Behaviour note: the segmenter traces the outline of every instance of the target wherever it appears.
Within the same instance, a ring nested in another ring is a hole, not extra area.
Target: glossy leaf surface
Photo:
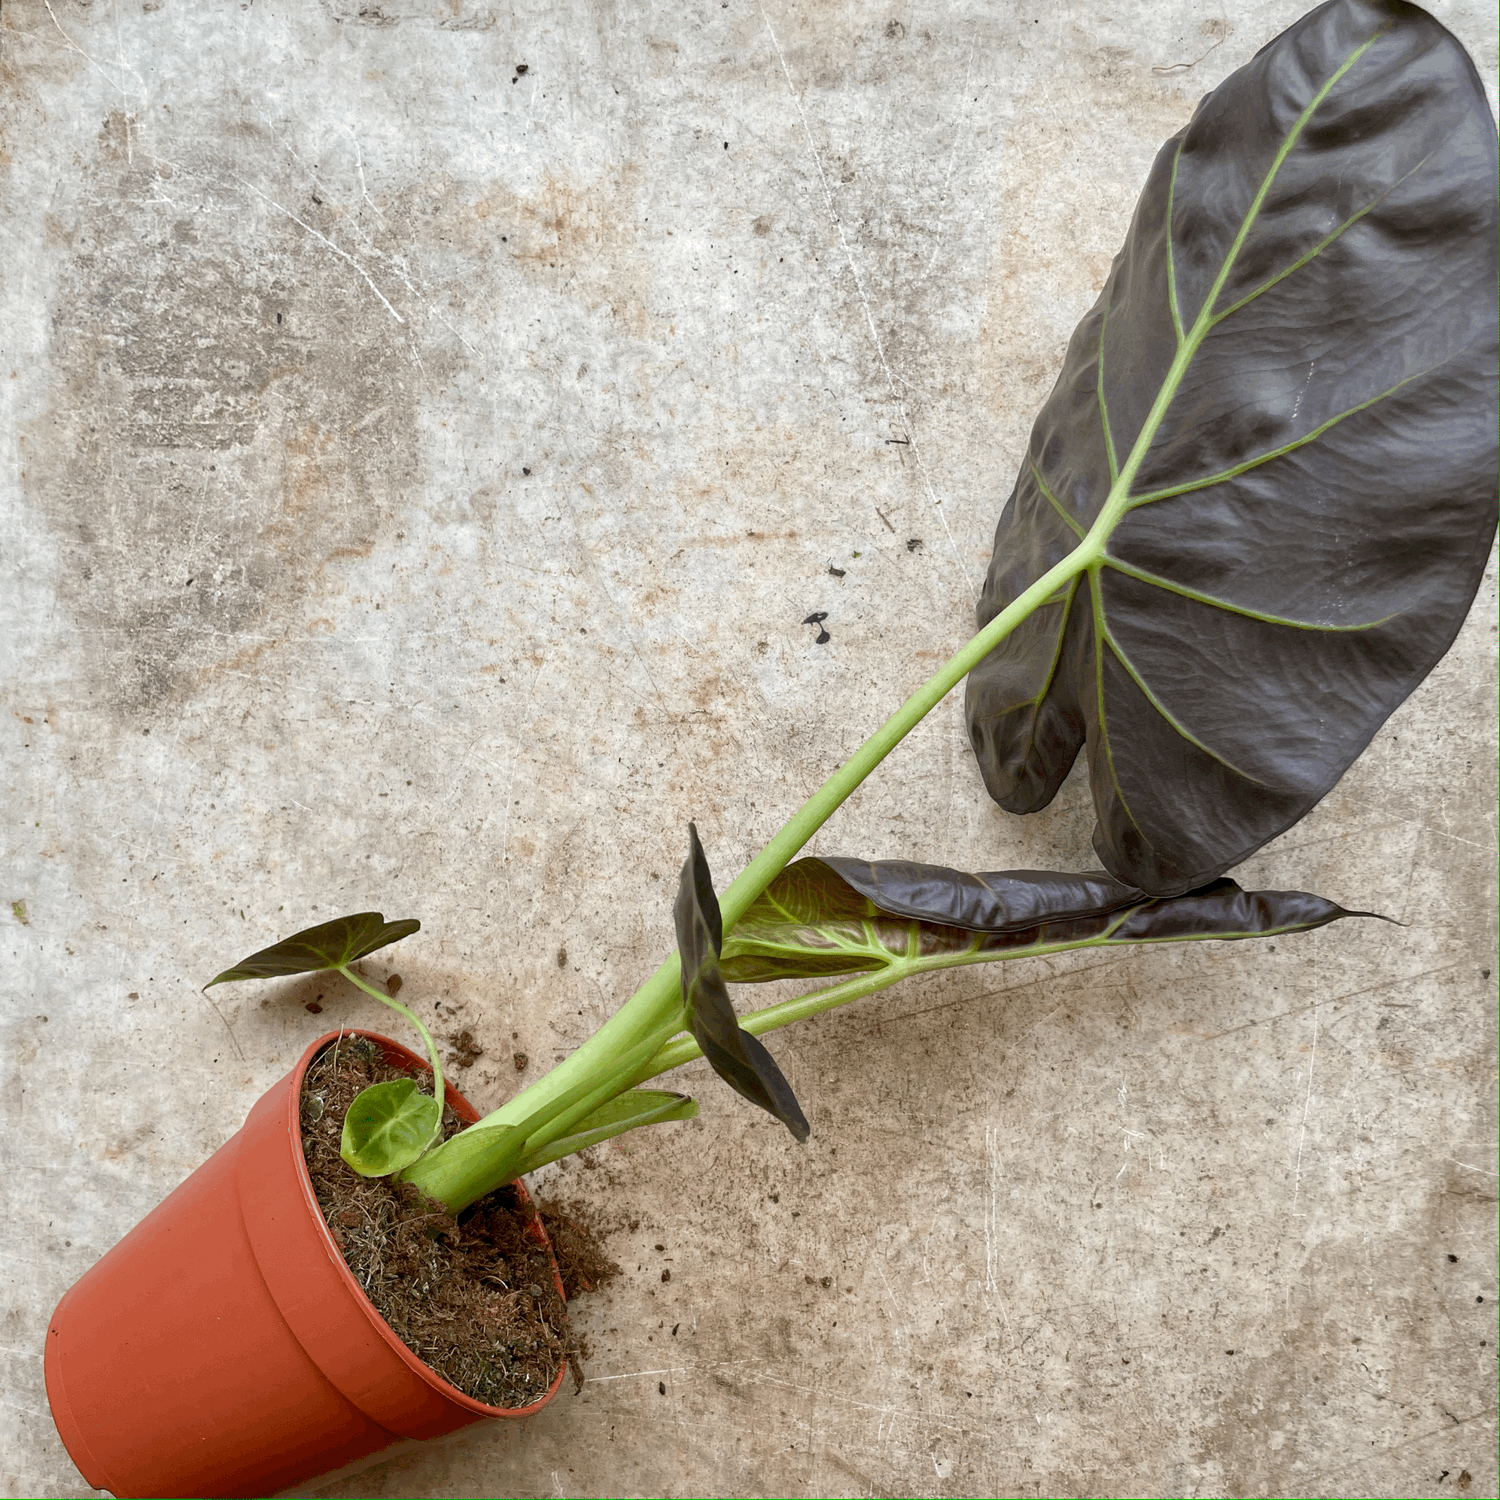
[[[800,1143],[808,1138],[810,1128],[784,1075],[762,1043],[739,1026],[720,968],[719,951],[722,944],[722,920],[709,869],[695,826],[689,824],[690,850],[682,870],[674,914],[682,974],[681,987],[688,1028],[715,1072],[744,1097],[781,1120]]]
[[[1227,878],[1180,897],[1153,898],[1097,872],[1079,876],[1019,870],[976,875],[906,861],[868,862],[830,857],[801,859],[784,870],[727,936],[720,964],[727,981],[741,983],[849,974],[889,968],[910,972],[1054,952],[1079,947],[1199,939],[1231,940],[1308,930],[1355,913],[1310,893],[1291,891],[1247,892]]]
[[[439,1125],[439,1105],[434,1097],[418,1092],[414,1079],[402,1078],[366,1087],[352,1102],[346,1114],[342,1131],[341,1156],[356,1173],[368,1177],[387,1176],[414,1163],[434,1140]]]
[[[527,1153],[519,1171],[529,1172],[544,1164],[588,1148],[625,1132],[651,1124],[692,1119],[698,1114],[698,1104],[689,1096],[671,1091],[637,1088],[615,1097],[581,1120],[570,1134],[551,1143],[535,1154]]]
[[[1452,642],[1478,586],[1495,531],[1496,127],[1474,68],[1456,40],[1424,11],[1392,0],[1332,0],[1299,21],[1201,101],[1189,125],[1161,149],[1100,299],[1078,328],[1000,520],[979,615],[981,626],[1081,543],[1087,566],[970,673],[967,694],[969,733],[991,796],[1014,813],[1046,806],[1087,742],[1099,857],[1114,876],[1159,895],[1199,888],[1293,823],[1321,798]]]
[[[380,912],[364,912],[341,917],[301,931],[246,958],[217,975],[205,988],[216,984],[247,979],[259,979],[338,969],[419,930],[420,922],[414,918],[387,923]]]

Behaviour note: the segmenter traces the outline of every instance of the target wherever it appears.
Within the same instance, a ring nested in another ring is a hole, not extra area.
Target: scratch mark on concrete
[[[841,218],[837,210],[800,96],[793,82],[783,50],[764,5],[758,0],[758,7],[792,97],[817,174],[827,211],[835,227],[893,402],[900,417],[907,445],[912,453],[928,501],[940,518],[958,569],[973,604],[977,604],[977,592],[965,568],[945,512],[934,490],[896,378],[888,360],[883,342],[873,315],[873,310]]]
[[[695,1366],[682,1366],[647,1369],[600,1376],[588,1375],[588,1385],[618,1380],[641,1378],[690,1373],[694,1370]]]
[[[1332,1470],[1327,1470],[1299,1481],[1299,1488],[1304,1489],[1309,1493],[1330,1491],[1336,1487],[1345,1488],[1337,1483],[1340,1477],[1351,1472],[1356,1467],[1351,1465]],[[1380,1453],[1388,1454],[1410,1445],[1435,1437],[1446,1437],[1454,1431],[1452,1425],[1416,1434],[1379,1450]],[[1495,1416],[1497,1409],[1493,1407],[1469,1417],[1457,1419],[1458,1425],[1463,1425]],[[1357,1485],[1347,1488],[1362,1488]]]
[[[933,270],[942,246],[943,227],[950,195],[951,181],[960,142],[965,138],[970,98],[969,90],[972,76],[972,65],[976,49],[978,17],[971,24],[971,36],[961,97],[963,102],[962,117],[956,130],[944,178],[943,187],[939,202],[939,213],[937,233],[932,255],[918,280],[925,281]]]
[[[750,1383],[772,1385],[810,1395],[845,1406],[877,1413],[883,1417],[898,1417],[913,1421],[920,1425],[960,1432],[965,1430],[962,1425],[941,1420],[919,1410],[865,1402],[839,1395],[824,1388],[812,1388],[772,1376],[753,1373],[746,1377]]]
[[[123,42],[120,27],[118,0],[113,0],[112,9],[115,33],[116,53],[116,65],[120,72],[120,76],[117,86],[120,97],[120,112],[124,128],[128,166],[133,165],[133,134],[132,125],[127,109],[127,101],[123,75],[127,67],[124,60]]]
[[[908,1330],[899,1318],[900,1304],[896,1297],[879,1258],[875,1262],[875,1267],[881,1279],[893,1311],[891,1319],[894,1333],[901,1342],[909,1342]]]
[[[362,199],[384,220],[385,216],[375,203],[368,191],[362,161],[362,153],[356,133],[350,125],[345,124],[343,128],[349,136],[354,147],[356,155],[356,168],[360,183]]]
[[[985,1291],[998,1292],[995,1271],[998,1254],[997,1235],[998,1207],[998,1193],[1000,1177],[1000,1163],[997,1132],[995,1126],[985,1126],[986,1170],[986,1199],[984,1225],[985,1247]]]
[[[356,270],[398,324],[404,324],[404,320],[389,302],[365,269],[337,244],[304,221],[291,211],[250,183],[232,173],[236,181],[282,213],[327,247]]]
[[[433,307],[429,307],[429,313],[451,331],[469,351],[477,356],[479,352],[456,328]]]
[[[120,91],[123,102],[124,96],[123,82],[111,77],[106,67],[81,48],[61,25],[49,0],[43,0],[49,15],[70,50],[74,51]],[[122,74],[127,71],[134,76],[139,84],[143,107],[149,96],[144,81],[138,71],[124,63],[122,59],[117,65]],[[124,123],[128,162],[132,160],[131,153],[132,126],[129,117],[124,117]]]
[[[25,1413],[44,1420],[51,1420],[47,1415],[17,1402],[7,1401],[0,1401],[0,1405]]]
[[[1294,1189],[1291,1214],[1295,1217],[1306,1216],[1297,1212],[1296,1206],[1299,1201],[1301,1166],[1311,1098],[1318,1037],[1319,1019],[1316,1006],[1313,1010],[1313,1037],[1308,1066],[1307,1085],[1294,1169]]]
[[[1455,969],[1469,967],[1466,963],[1456,962],[1423,971],[1414,975],[1401,975],[1355,991],[1333,996],[1266,1017],[1259,1018],[1219,1032],[1196,1038],[1199,1042],[1210,1042],[1245,1030],[1301,1015],[1320,1006],[1341,1003],[1399,985],[1412,985],[1424,979]]]

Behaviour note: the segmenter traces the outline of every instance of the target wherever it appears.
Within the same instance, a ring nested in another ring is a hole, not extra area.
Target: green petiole
[[[346,965],[338,965],[335,970],[356,987],[402,1015],[416,1028],[426,1048],[433,1073],[435,1098],[437,1105],[437,1132],[441,1131],[445,1089],[440,1055],[429,1030],[415,1013],[392,996],[364,981]]]
[[[1092,564],[1102,552],[1103,541],[1092,534],[1028,588],[923,684],[806,802],[719,897],[724,929],[728,932],[762,892],[891,751],[1011,631]],[[510,1126],[538,1132],[527,1137],[527,1151],[539,1150],[583,1116],[576,1100],[591,1099],[588,1109],[664,1069],[640,1070],[681,1026],[680,963],[675,951],[608,1022],[552,1071],[479,1122],[482,1127]],[[480,1180],[477,1172],[449,1185],[440,1199],[455,1213],[481,1194],[468,1192]],[[403,1175],[420,1183],[432,1174],[426,1163],[443,1157],[441,1145]],[[873,982],[862,976],[862,987],[844,997],[851,1000],[896,981]],[[686,1040],[672,1047],[689,1049],[681,1060],[699,1055],[696,1044]],[[537,1130],[533,1120],[552,1121],[547,1130]],[[646,1052],[640,1049],[661,1032],[660,1040]],[[639,1059],[627,1070],[621,1063],[626,1056]],[[844,1003],[834,998],[818,1008]]]

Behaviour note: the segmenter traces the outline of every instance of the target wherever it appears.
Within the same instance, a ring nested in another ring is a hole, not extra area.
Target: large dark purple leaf
[[[682,871],[674,912],[681,966],[682,993],[688,1027],[714,1071],[736,1091],[780,1120],[800,1143],[807,1140],[810,1129],[788,1082],[762,1042],[739,1026],[720,967],[719,954],[722,943],[722,919],[709,868],[694,825],[689,824],[690,850]]]
[[[999,523],[979,617],[982,625],[1081,543],[1088,566],[971,672],[966,697],[970,734],[989,792],[1007,810],[1029,813],[1049,803],[1085,742],[1096,812],[1095,848],[1113,876],[1161,896],[1200,887],[1295,822],[1326,792],[1453,641],[1479,583],[1495,530],[1496,132],[1476,71],[1455,39],[1422,10],[1390,0],[1333,0],[1304,17],[1201,101],[1189,125],[1161,149],[1100,299],[1076,332]]]
[[[724,978],[738,984],[887,970],[898,976],[939,968],[1089,947],[1199,939],[1232,940],[1310,930],[1346,916],[1366,916],[1309,893],[1294,891],[1247,892],[1227,878],[1180,897],[1153,898],[1100,872],[1072,875],[1027,870],[973,874],[906,861],[870,862],[828,857],[800,859],[782,871],[729,933],[720,959]]]

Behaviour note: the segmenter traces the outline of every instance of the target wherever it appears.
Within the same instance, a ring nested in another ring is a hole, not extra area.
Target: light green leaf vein
[[[1033,460],[1028,457],[1028,466],[1042,494],[1065,524],[1081,539],[1086,535],[1084,529],[1066,509],[1052,492]]]
[[[1183,146],[1186,136],[1185,131],[1175,151],[1170,178],[1165,220],[1167,261],[1166,265],[1169,306],[1178,348],[1184,343],[1185,337],[1181,316],[1175,274],[1175,253],[1172,232],[1176,179]]]
[[[1056,674],[1077,585],[1076,576],[1068,585],[1062,602],[1065,607],[1055,635],[1053,652],[1044,680],[1035,694],[1005,707],[1001,712],[1007,714],[1027,705],[1037,707],[1042,702],[1051,686]]]
[[[1104,612],[1099,570],[1096,565],[1088,570],[1094,632],[1094,668],[1096,692],[1096,714],[1099,744],[1115,793],[1119,808],[1144,840],[1146,832],[1132,812],[1115,768],[1104,700],[1103,653],[1109,634]]]
[[[1189,731],[1163,703],[1131,661],[1106,623],[1102,623],[1103,638],[1128,675],[1162,719],[1181,737],[1243,779],[1258,785],[1265,785],[1260,779],[1243,770]],[[1099,671],[1102,692],[1102,662]],[[1100,620],[1105,620],[1101,609]]]
[[[1096,360],[1096,389],[1098,406],[1112,483],[1118,481],[1119,469],[1114,442],[1112,436],[1104,388],[1104,355],[1105,335],[1107,330],[1108,312],[1107,307],[1102,315]]]
[[[1313,115],[1339,81],[1394,23],[1388,22],[1381,26],[1345,60],[1324,83],[1302,111],[1280,146],[1250,206],[1195,322],[1194,332],[1200,339],[1214,318],[1213,309],[1222,291],[1281,169]]]
[[[1435,152],[1430,152],[1405,173],[1384,188],[1362,208],[1339,225],[1297,260],[1215,316],[1210,326],[1215,326],[1309,263],[1382,202],[1391,192],[1424,166]],[[1169,286],[1171,278],[1169,265]]]
[[[1396,611],[1372,621],[1349,625],[1341,625],[1290,618],[1252,609],[1191,588],[1107,554],[1102,560],[1103,564],[1147,584],[1197,602],[1264,623],[1305,630],[1333,633],[1360,632],[1387,623],[1404,611]]]
[[[1245,213],[1213,283],[1199,309],[1192,326],[1182,340],[1116,481],[1111,486],[1109,495],[1090,532],[1106,537],[1130,506],[1141,501],[1129,492],[1167,413],[1214,319],[1213,309],[1224,288],[1281,169],[1315,112],[1340,80],[1394,23],[1388,22],[1377,28],[1324,82],[1299,115],[1281,143]]]
[[[1309,444],[1340,423],[1388,398],[1409,384],[1425,377],[1441,367],[1441,363],[1408,375],[1392,386],[1345,410],[1335,414],[1302,436],[1230,468],[1194,480],[1129,497],[1122,510],[1131,510],[1141,505],[1204,489],[1228,481]]]

